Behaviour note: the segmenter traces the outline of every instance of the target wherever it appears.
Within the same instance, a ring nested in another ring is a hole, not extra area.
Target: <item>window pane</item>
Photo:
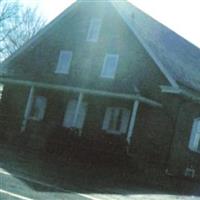
[[[104,64],[102,69],[101,76],[107,78],[114,78],[116,71],[119,57],[118,55],[108,54],[107,54],[104,60]]]
[[[88,29],[87,41],[96,42],[98,39],[101,26],[101,22],[102,20],[98,18],[94,18],[96,19],[92,19],[90,23],[89,30]]]
[[[87,103],[82,103],[80,107],[80,109],[76,123],[76,127],[81,129],[83,127],[86,115],[87,109]]]
[[[55,73],[57,73],[68,74],[69,72],[70,65],[72,57],[72,52],[70,51],[61,51],[59,57],[57,67]]]
[[[123,113],[122,121],[121,125],[121,129],[120,129],[122,133],[126,133],[127,131],[128,126],[129,122],[130,115],[130,111],[126,109],[123,109],[122,113]]]
[[[69,128],[73,126],[73,120],[75,112],[77,102],[76,100],[72,100],[68,102],[67,107],[64,118],[63,125],[64,127],[68,127]]]
[[[110,107],[106,109],[106,112],[103,125],[103,129],[106,130],[107,130],[108,133],[119,134],[126,133],[129,120],[130,114],[130,113],[127,109],[116,107]]]
[[[109,123],[111,118],[112,112],[112,108],[107,108],[105,114],[104,118],[103,125],[102,129],[105,130],[107,130],[109,127]]]
[[[109,129],[112,130],[116,130],[117,126],[118,114],[119,116],[119,110],[117,109],[112,108],[111,110],[111,114],[109,124]]]

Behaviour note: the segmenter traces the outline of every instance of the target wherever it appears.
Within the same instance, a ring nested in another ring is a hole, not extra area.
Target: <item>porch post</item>
[[[25,110],[24,114],[24,118],[22,122],[21,128],[21,132],[24,132],[25,131],[28,119],[29,116],[31,111],[32,105],[34,94],[34,90],[35,90],[34,86],[32,86],[29,92],[28,100],[27,101]]]
[[[73,121],[73,127],[75,127],[78,117],[78,115],[80,111],[80,107],[83,100],[83,95],[84,97],[83,93],[79,93],[78,101],[76,107],[74,116]]]
[[[129,126],[128,130],[127,139],[128,144],[130,144],[131,137],[132,137],[135,124],[136,117],[139,105],[139,101],[137,100],[136,100],[133,105],[133,107],[131,117]]]

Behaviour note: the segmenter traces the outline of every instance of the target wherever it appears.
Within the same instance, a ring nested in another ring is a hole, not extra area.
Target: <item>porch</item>
[[[131,95],[127,94],[119,94],[102,91],[94,91],[73,87],[66,87],[62,86],[58,87],[54,85],[44,84],[40,84],[32,82],[32,86],[28,86],[30,82],[16,81],[10,83],[7,79],[7,84],[12,89],[13,83],[21,88],[23,87],[26,92],[22,95],[24,99],[20,107],[23,108],[20,117],[21,123],[18,123],[17,133],[13,134],[9,134],[10,141],[15,142],[21,145],[41,151],[46,151],[49,153],[57,153],[67,151],[76,151],[76,148],[81,147],[90,151],[94,151],[104,152],[104,151],[116,153],[126,153],[127,149],[131,142],[134,131],[135,122],[140,101],[152,106],[161,107],[159,103],[148,99],[138,94]],[[17,92],[17,90],[13,91],[10,89],[10,93]],[[17,100],[16,99],[12,99],[13,103]],[[9,94],[6,94],[7,98],[9,98]]]

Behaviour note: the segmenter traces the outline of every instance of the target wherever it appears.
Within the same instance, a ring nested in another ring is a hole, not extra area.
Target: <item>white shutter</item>
[[[63,126],[69,128],[73,126],[73,121],[76,107],[77,103],[77,102],[76,100],[72,100],[68,102],[67,107],[64,118],[63,122]]]
[[[107,130],[109,128],[109,124],[112,112],[112,108],[107,108],[105,113],[104,118],[102,129],[105,130]]]
[[[72,57],[72,52],[70,51],[60,51],[60,53],[57,66],[55,73],[57,73],[68,74],[69,72],[70,65]]]
[[[189,144],[189,148],[194,151],[198,151],[197,150],[199,144],[200,138],[200,131],[199,133],[200,129],[200,119],[195,119],[193,123],[191,134]]]
[[[81,103],[79,112],[77,120],[76,125],[77,128],[82,129],[82,128],[84,124],[85,119],[87,110],[87,103],[83,102],[85,103]]]
[[[123,111],[121,123],[120,132],[122,133],[126,133],[127,131],[129,121],[130,115],[130,111],[126,110],[128,109],[123,109]]]
[[[194,120],[191,133],[190,137],[189,146],[189,147],[191,150],[195,150],[194,147],[195,134],[196,124]]]
[[[33,118],[36,120],[40,121],[41,120],[44,118],[46,108],[47,102],[46,98],[41,96],[37,96],[35,99],[34,108]]]

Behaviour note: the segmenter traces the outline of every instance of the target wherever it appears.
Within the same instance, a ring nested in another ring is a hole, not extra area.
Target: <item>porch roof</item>
[[[143,103],[156,107],[162,107],[162,104],[156,101],[145,97],[140,95],[139,93],[137,94],[132,94],[116,93],[100,90],[94,90],[82,88],[78,87],[68,86],[53,84],[38,82],[23,80],[19,80],[8,78],[4,78],[0,77],[0,82],[4,84],[9,84],[22,85],[30,87],[34,86],[35,87],[53,90],[67,91],[72,92],[87,94],[97,96],[103,96],[121,99],[134,100],[138,100]]]

